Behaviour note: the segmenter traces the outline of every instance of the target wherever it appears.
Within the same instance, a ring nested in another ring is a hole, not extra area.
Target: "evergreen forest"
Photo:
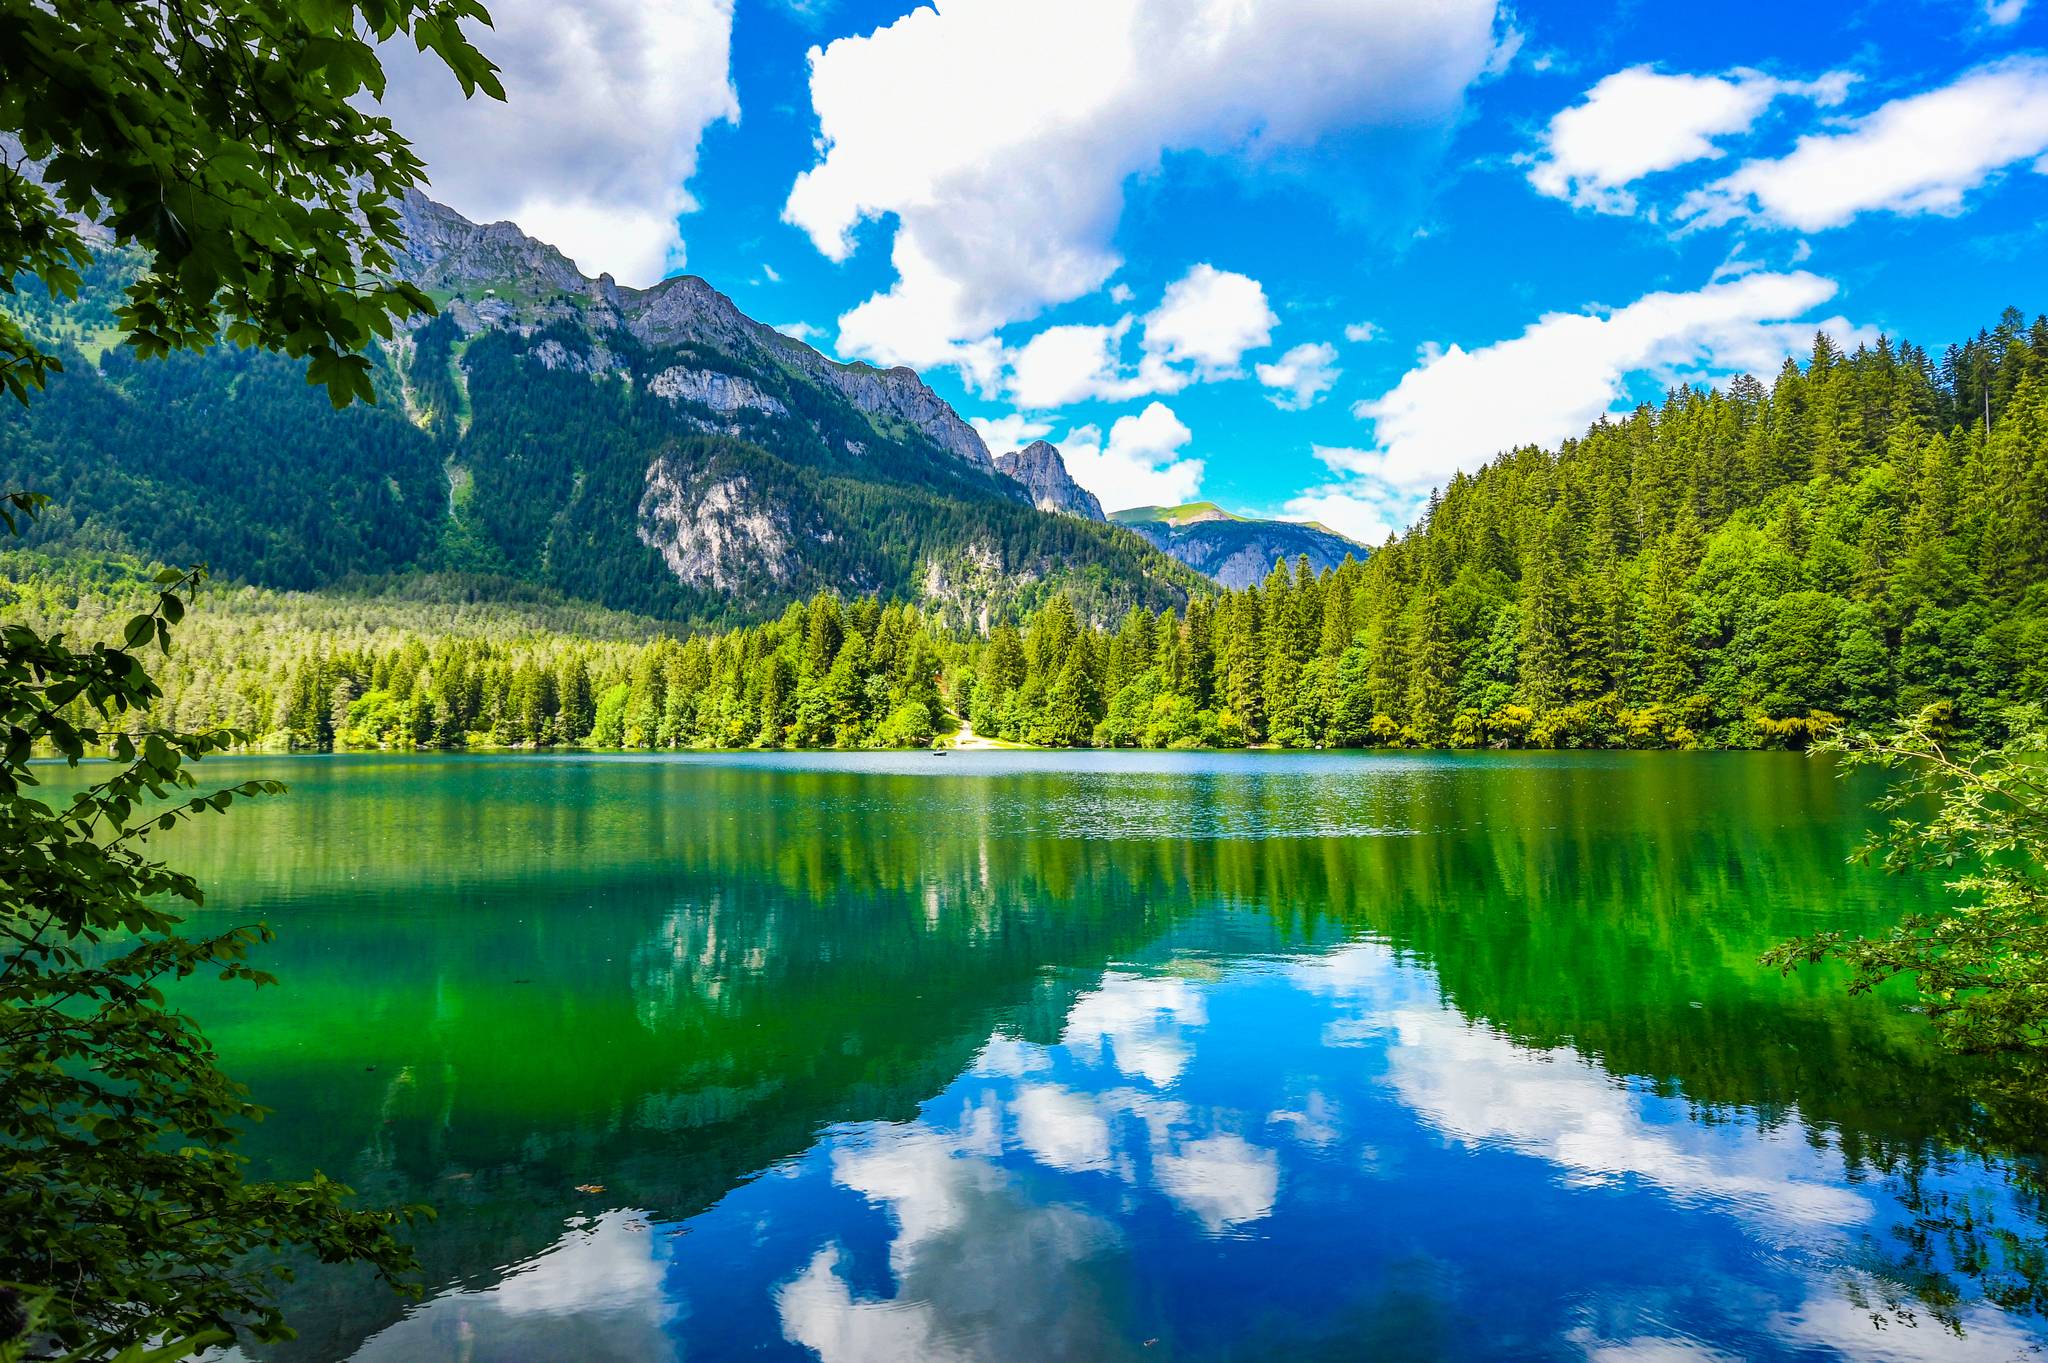
[[[819,593],[765,622],[703,633],[533,594],[524,604],[422,592],[414,599],[237,587],[213,594],[162,671],[169,713],[186,728],[224,721],[289,749],[588,745],[596,747],[883,747],[927,744],[966,720],[981,737],[1047,746],[1796,747],[1842,724],[1872,725],[1946,701],[1960,725],[1993,733],[2012,709],[2048,700],[2048,321],[2008,311],[1997,326],[1939,356],[1888,340],[1844,354],[1825,335],[1767,384],[1745,375],[1720,390],[1680,388],[1555,450],[1521,447],[1441,489],[1411,531],[1323,573],[1281,563],[1258,586],[1105,616],[1102,599],[1055,594],[982,632],[940,623],[903,601]],[[145,586],[146,564],[23,551],[4,564],[16,608],[89,636],[114,628]]]

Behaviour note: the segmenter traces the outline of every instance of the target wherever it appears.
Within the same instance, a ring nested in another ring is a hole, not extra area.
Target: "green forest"
[[[1415,527],[1371,554],[1320,574],[1280,563],[1259,587],[1194,596],[1184,610],[1134,607],[1113,621],[1061,594],[982,634],[942,627],[906,603],[818,594],[765,624],[678,636],[653,620],[558,603],[354,596],[238,588],[215,592],[162,670],[169,706],[180,726],[229,723],[290,749],[588,745],[598,747],[884,747],[928,744],[966,719],[981,736],[1046,746],[1796,747],[1841,723],[1873,724],[1946,700],[1964,725],[1995,730],[2007,706],[2048,700],[2048,323],[2009,311],[1998,326],[1941,357],[1885,341],[1846,355],[1821,336],[1805,364],[1788,363],[1769,386],[1745,376],[1720,391],[1680,389],[1555,451],[1520,448],[1444,488]],[[5,564],[17,610],[90,634],[114,629],[144,587],[146,567],[21,553]]]
[[[469,577],[473,593],[517,596],[534,588],[704,630],[758,622],[819,588],[946,601],[954,624],[1033,607],[1062,590],[1096,613],[1181,604],[1204,580],[1128,532],[1073,517],[1040,515],[1016,483],[937,448],[922,431],[868,413],[761,352],[643,344],[628,331],[559,317],[529,334],[492,328],[465,336],[448,313],[366,354],[380,402],[337,410],[307,381],[305,362],[234,345],[146,360],[111,341],[115,306],[141,270],[140,256],[113,250],[94,262],[76,299],[54,301],[27,279],[6,301],[6,314],[69,361],[50,381],[48,402],[0,405],[0,465],[8,486],[46,493],[54,504],[27,534],[27,544],[53,552],[209,566],[241,583],[297,591],[337,588],[380,594],[423,574]],[[652,465],[690,489],[716,488],[731,549],[687,580],[665,559],[641,512]],[[725,412],[650,391],[653,378],[673,367],[743,379],[776,408]]]

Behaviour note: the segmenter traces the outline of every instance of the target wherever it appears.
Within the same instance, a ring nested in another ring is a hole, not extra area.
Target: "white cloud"
[[[1135,295],[1133,290],[1126,284],[1120,282],[1112,286],[1108,291],[1108,297],[1112,303],[1120,306],[1129,303]]]
[[[1369,320],[1346,325],[1343,334],[1346,340],[1353,343],[1367,343],[1380,338],[1383,334],[1383,329],[1377,324]]]
[[[773,329],[782,334],[804,342],[814,344],[822,335],[822,329],[808,323],[799,321],[776,325]]]
[[[1995,27],[2006,27],[2015,23],[2023,16],[2028,4],[2028,0],[1983,0],[1983,14],[1986,22]]]
[[[390,79],[381,108],[405,132],[427,164],[434,195],[474,219],[511,219],[529,234],[559,247],[587,273],[610,272],[628,284],[649,285],[684,259],[676,217],[697,207],[685,187],[695,170],[701,135],[711,123],[737,120],[740,110],[729,77],[732,0],[599,0],[568,7],[533,0],[504,0],[491,6],[495,27],[474,33],[478,46],[500,66],[508,100],[464,99],[447,69],[401,40],[379,50]]]
[[[1318,521],[1366,544],[1377,544],[1413,523],[1432,487],[1443,487],[1457,471],[1473,471],[1499,453],[1527,444],[1549,445],[1578,436],[1604,415],[1627,406],[1630,381],[1647,374],[1665,383],[1711,381],[1744,371],[1769,374],[1788,356],[1806,350],[1816,329],[1826,331],[1845,347],[1875,340],[1875,332],[1842,319],[1800,320],[1836,293],[1835,282],[1801,271],[1778,273],[1750,270],[1689,293],[1654,292],[1622,308],[1545,315],[1514,338],[1468,351],[1457,345],[1424,347],[1420,361],[1389,391],[1353,406],[1354,414],[1374,424],[1371,446],[1312,446],[1315,457],[1337,477],[1288,499],[1284,514]]]
[[[1660,72],[1649,66],[1637,66],[1607,76],[1587,91],[1581,102],[1554,115],[1542,137],[1541,151],[1531,159],[1528,181],[1542,194],[1607,213],[1634,213],[1637,199],[1628,186],[1648,174],[1725,154],[1713,139],[1748,131],[1774,100],[1784,97],[1804,98],[1825,106],[1839,103],[1851,79],[1846,73],[1832,73],[1812,82],[1787,82],[1753,70],[1737,70],[1720,77]]]
[[[1565,1333],[1564,1339],[1584,1350],[1585,1363],[1740,1363],[1735,1357],[1695,1341],[1671,1336],[1639,1335],[1621,1339],[1606,1339],[1599,1336],[1589,1327],[1582,1326]]]
[[[1121,402],[1152,395],[1177,393],[1192,383],[1239,377],[1244,353],[1267,344],[1276,321],[1260,281],[1201,262],[1167,288],[1159,306],[1144,316],[1140,355],[1135,367],[1125,365],[1125,342],[1139,320],[1127,315],[1110,324],[1066,324],[1046,328],[1018,347],[997,346],[1007,394],[1019,407],[1044,410],[1086,400]]]
[[[1098,496],[1107,512],[1142,505],[1176,505],[1192,500],[1199,489],[1204,469],[1203,460],[1179,457],[1179,452],[1192,438],[1192,433],[1167,406],[1155,400],[1140,413],[1119,418],[1111,428],[1106,445],[1097,426],[1087,425],[1069,430],[1059,447],[1071,478]]]
[[[1363,479],[1311,488],[1289,499],[1282,510],[1288,518],[1320,523],[1362,544],[1374,547],[1384,543],[1389,535],[1401,531],[1412,519],[1420,498]]]
[[[1966,196],[2011,166],[2048,153],[2048,59],[2020,56],[1975,69],[1946,87],[1893,101],[1837,131],[1806,135],[1784,157],[1747,161],[1731,174],[1686,197],[1679,213],[1701,227],[1749,217],[1808,232],[1837,227],[1868,211],[1955,216],[1964,210]]]
[[[1341,371],[1335,366],[1336,348],[1328,343],[1304,343],[1287,350],[1275,363],[1260,363],[1254,367],[1261,385],[1277,390],[1269,399],[1284,410],[1306,410],[1333,386]]]
[[[769,283],[781,283],[782,275],[771,265],[764,262],[761,267],[762,274]]]
[[[1101,1309],[1101,1296],[1090,1290],[1104,1253],[1118,1244],[1117,1227],[1074,1206],[1034,1202],[1028,1187],[992,1162],[976,1131],[947,1132],[922,1124],[877,1124],[834,1149],[833,1179],[885,1210],[895,1225],[888,1253],[894,1296],[868,1297],[836,1244],[821,1245],[797,1275],[772,1293],[786,1338],[830,1363],[889,1363],[912,1358],[937,1363],[1022,1363],[1047,1357],[1103,1356],[1118,1324]]]
[[[1020,449],[1050,433],[1050,423],[1021,414],[1014,413],[999,417],[971,417],[968,422],[981,436],[991,454],[1001,454]]]
[[[1582,434],[1591,423],[1627,401],[1629,379],[1646,373],[1671,381],[1772,370],[1788,355],[1804,349],[1818,328],[1851,345],[1871,337],[1839,317],[1821,321],[1799,320],[1836,294],[1836,283],[1805,271],[1782,273],[1753,272],[1687,293],[1657,292],[1617,309],[1547,314],[1513,339],[1471,350],[1433,348],[1390,391],[1353,407],[1356,415],[1374,422],[1374,448],[1350,467],[1412,492],[1443,484],[1455,471],[1475,469],[1498,453],[1526,444],[1550,445]]]
[[[1765,1324],[1774,1339],[1801,1343],[1819,1355],[1841,1359],[1848,1363],[2008,1363],[2040,1353],[2038,1339],[2011,1315],[1981,1300],[1960,1308],[1960,1331],[1950,1331],[1931,1319],[1895,1328],[1874,1328],[1870,1301],[1896,1289],[1896,1285],[1872,1281],[1860,1273],[1848,1279],[1861,1290],[1856,1297],[1841,1291],[1815,1290],[1794,1310],[1774,1314]]]
[[[784,215],[834,261],[853,254],[859,224],[893,215],[895,284],[841,318],[841,342],[848,352],[913,365],[959,364],[981,374],[986,358],[969,347],[1002,326],[1101,288],[1121,263],[1112,245],[1126,179],[1155,168],[1172,149],[1250,155],[1313,142],[1334,128],[1427,127],[1453,117],[1497,50],[1496,0],[1446,0],[1432,5],[1283,0],[938,0],[870,34],[845,37],[811,52],[811,100],[819,120],[819,161],[793,184]]]
[[[1809,1145],[1797,1128],[1754,1131],[1740,1144],[1719,1141],[1700,1126],[1649,1121],[1606,1071],[1568,1047],[1525,1048],[1440,1006],[1420,1005],[1391,1011],[1396,1041],[1389,1047],[1386,1082],[1404,1105],[1447,1137],[1473,1148],[1511,1148],[1553,1163],[1581,1187],[1630,1180],[1654,1186],[1682,1205],[1707,1205],[1736,1212],[1752,1235],[1779,1246],[1806,1245],[1869,1222],[1874,1208],[1857,1189],[1843,1186],[1839,1154]]]
[[[1234,377],[1244,352],[1267,345],[1277,320],[1258,280],[1201,263],[1167,288],[1161,305],[1145,319],[1145,348],[1171,362],[1192,363],[1198,378]]]
[[[1046,328],[1022,346],[1007,352],[1008,375],[1006,381],[1008,396],[1022,408],[1051,409],[1084,400],[1125,401],[1155,393],[1177,391],[1188,383],[1187,374],[1167,369],[1154,354],[1147,352],[1136,372],[1126,372],[1120,354],[1133,320],[1128,316],[1111,325],[1065,325]]]

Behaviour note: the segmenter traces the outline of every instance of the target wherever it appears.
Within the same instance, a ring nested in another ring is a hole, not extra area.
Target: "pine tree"
[[[1572,662],[1571,643],[1572,624],[1568,588],[1560,547],[1563,525],[1562,505],[1554,506],[1533,538],[1529,561],[1522,580],[1522,633],[1519,646],[1519,665],[1523,702],[1540,715],[1561,705],[1570,695]]]
[[[1407,711],[1414,742],[1424,746],[1439,746],[1448,740],[1455,707],[1456,654],[1439,594],[1432,580],[1425,578],[1419,589],[1408,648],[1408,682]]]

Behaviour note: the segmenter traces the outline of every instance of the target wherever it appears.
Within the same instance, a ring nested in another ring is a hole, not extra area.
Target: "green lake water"
[[[1968,1360],[2025,1357],[2048,1341],[2040,1318],[1993,1303],[1931,1217],[1943,1208],[2039,1239],[2030,1137],[1992,1136],[1971,1075],[1893,998],[1848,998],[1832,973],[1782,979],[1754,963],[1781,936],[1885,922],[1928,891],[1845,865],[1875,788],[1796,755],[1411,755],[987,754],[363,757],[207,761],[213,781],[277,775],[292,792],[178,832],[165,847],[210,889],[203,922],[270,921],[274,991],[205,983],[181,995],[272,1115],[246,1142],[261,1173],[329,1172],[373,1200],[434,1205],[417,1238],[429,1292],[404,1304],[347,1271],[308,1269],[288,1295],[301,1340],[263,1355],[302,1360],[1527,1359],[1700,1363],[1739,1358]]]

